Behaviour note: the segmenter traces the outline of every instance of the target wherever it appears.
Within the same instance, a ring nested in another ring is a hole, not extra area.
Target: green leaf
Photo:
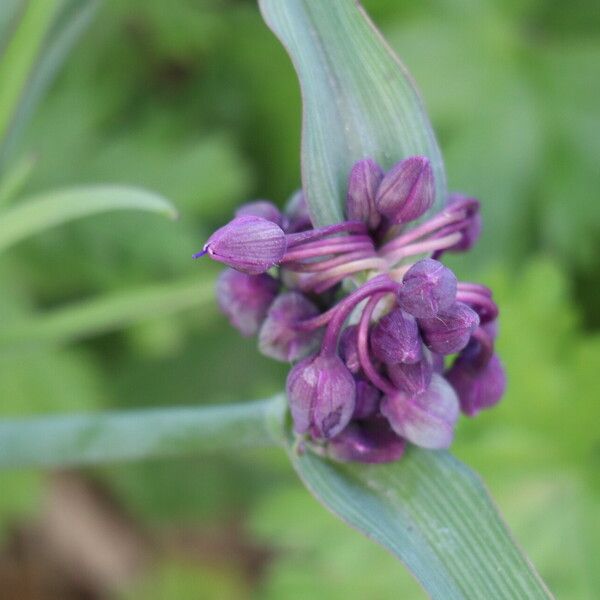
[[[111,185],[92,185],[45,192],[22,201],[17,205],[0,213],[0,252],[12,245],[34,234],[69,221],[90,215],[115,210],[142,210],[166,214],[171,217],[176,217],[176,211],[170,202],[157,194],[141,189],[127,186]]]
[[[309,452],[297,453],[291,447],[289,454],[296,470],[310,491],[330,510],[350,525],[384,546],[404,562],[432,598],[442,600],[467,599],[552,598],[532,566],[519,550],[478,477],[464,465],[447,453],[411,449],[401,461],[389,465],[333,464]]]
[[[49,467],[92,464],[163,457],[191,456],[200,453],[280,445],[285,402],[281,395],[272,399],[224,406],[160,409],[60,416],[35,419],[8,419],[0,422],[0,468]]]
[[[0,167],[2,167],[39,101],[77,40],[90,23],[99,5],[99,0],[29,0],[23,9],[5,50],[0,58],[0,81],[4,82],[0,92]]]
[[[24,318],[11,324],[0,327],[0,347],[33,342],[64,343],[122,328],[129,325],[171,314],[188,309],[200,309],[211,317],[214,313],[214,278],[212,272],[203,272],[192,281],[182,281],[148,286],[130,291],[114,293],[106,296],[85,301],[58,309],[48,313]]]
[[[320,0],[259,0],[264,19],[286,48],[292,59],[300,81],[303,103],[302,178],[312,216],[318,225],[342,220],[348,173],[353,163],[362,157],[373,156],[385,169],[408,155],[420,154],[428,156],[432,162],[436,179],[436,202],[430,212],[438,211],[445,200],[446,183],[442,157],[422,102],[407,71],[385,42],[356,1],[350,0],[327,2]]]

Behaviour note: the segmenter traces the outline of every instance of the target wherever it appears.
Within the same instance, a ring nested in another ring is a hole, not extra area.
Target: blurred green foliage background
[[[172,290],[210,268],[189,259],[212,229],[229,219],[236,204],[259,196],[282,204],[299,184],[300,97],[291,64],[250,0],[107,0],[70,56],[37,111],[10,163],[14,170],[32,159],[33,167],[18,196],[84,181],[140,184],[172,198],[182,215],[176,223],[152,215],[120,213],[91,218],[49,231],[0,255],[0,415],[9,415],[235,401],[263,397],[281,389],[286,369],[258,355],[253,341],[240,338],[217,313],[211,299],[163,306],[138,324],[78,340],[32,336],[23,344],[2,335],[13,324],[89,298],[133,292],[158,284]],[[364,0],[364,4],[418,82],[440,140],[452,189],[466,191],[482,199],[485,227],[481,242],[470,255],[453,259],[458,274],[493,286],[502,312],[500,353],[508,368],[509,388],[502,406],[460,426],[454,452],[481,473],[519,541],[558,598],[595,599],[600,589],[597,558],[600,554],[600,311],[600,191],[600,12],[594,0],[566,3],[553,0],[431,0],[419,3],[390,0]],[[426,597],[392,557],[331,517],[305,492],[279,453],[262,451],[243,455],[109,467],[89,472],[88,476],[105,486],[146,532],[216,530],[215,550],[198,556],[159,550],[146,569],[111,593],[123,598],[389,599]],[[36,472],[0,473],[0,543],[9,544],[15,526],[35,520],[43,506],[49,478]],[[233,523],[266,557],[256,569],[241,568],[239,559],[217,550],[221,533]]]

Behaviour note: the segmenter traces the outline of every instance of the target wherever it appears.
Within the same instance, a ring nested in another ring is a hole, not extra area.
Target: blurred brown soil
[[[259,580],[272,555],[272,551],[253,542],[245,532],[241,520],[194,527],[169,527],[154,531],[147,530],[121,507],[103,487],[89,477],[75,472],[61,472],[50,476],[41,512],[34,521],[14,525],[4,546],[0,548],[0,599],[5,600],[109,600],[165,557],[205,567],[222,567],[235,570],[248,585],[249,592]]]

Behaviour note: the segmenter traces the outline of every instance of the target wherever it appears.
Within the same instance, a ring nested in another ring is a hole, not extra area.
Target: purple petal
[[[411,395],[399,392],[393,396],[388,396],[382,401],[381,412],[388,420],[392,428],[398,435],[423,448],[436,449],[448,448],[451,444],[454,433],[454,429],[459,413],[459,404],[455,392],[441,375],[433,374],[430,386],[423,394]]]
[[[476,366],[476,361],[472,360],[467,356],[459,355],[450,369],[446,372],[446,378],[453,387],[458,395],[462,412],[469,416],[475,416],[481,411],[491,407],[498,403],[504,393],[506,386],[506,376],[502,365],[497,355],[493,354],[487,363],[483,368]]]
[[[279,226],[261,217],[243,216],[234,219],[226,225],[214,232],[205,245],[204,250],[215,260],[222,262],[235,269],[250,274],[259,274],[264,272],[281,261],[286,251],[286,239],[285,234]]]
[[[338,356],[318,356],[308,357],[296,365],[290,372],[287,379],[286,390],[296,433],[302,434],[310,432],[313,437],[321,439],[333,438],[344,429],[350,420],[354,411],[356,389],[353,377]]]
[[[226,269],[219,277],[216,284],[216,294],[218,303],[221,310],[229,319],[230,323],[245,336],[255,335],[258,331],[267,314],[269,307],[275,298],[279,288],[279,283],[268,274],[250,275],[231,269]]]
[[[428,258],[416,262],[404,275],[398,294],[398,302],[402,309],[416,317],[423,318],[430,318],[452,305],[456,298],[457,288],[457,280],[453,272],[438,261]]]
[[[398,390],[408,394],[421,394],[427,389],[431,382],[433,371],[432,360],[430,356],[424,355],[421,361],[413,364],[405,364],[401,363],[388,366],[388,373],[394,385]]]
[[[361,420],[373,417],[378,411],[379,407],[379,403],[381,396],[381,392],[367,381],[361,378],[356,378],[356,399],[354,412],[352,418]]]
[[[472,334],[479,324],[479,318],[476,312],[465,304],[457,302],[450,307],[433,318],[418,320],[425,344],[434,352],[445,355],[452,354],[460,351],[467,345]]]
[[[380,360],[387,364],[393,364],[401,362],[410,363],[418,362],[422,356],[422,344],[415,318],[397,308],[382,317],[372,330],[370,338],[373,354]]]
[[[380,418],[358,423],[352,423],[337,436],[328,443],[327,448],[329,456],[334,459],[345,462],[353,461],[371,464],[387,463],[400,459],[405,449],[405,441],[397,436],[391,428],[386,420]]]
[[[407,223],[420,217],[432,206],[435,195],[434,175],[428,158],[422,156],[412,156],[398,163],[387,172],[380,184],[376,198],[376,204],[380,213],[396,224]]]
[[[365,158],[355,163],[350,173],[346,203],[346,215],[349,220],[363,221],[373,230],[379,225],[381,217],[375,205],[375,198],[378,187],[383,177],[383,172],[380,166],[371,158]]]
[[[257,200],[252,202],[246,203],[241,206],[236,210],[235,215],[236,217],[247,216],[254,216],[263,218],[272,222],[281,227],[283,223],[283,216],[279,209],[271,202],[267,200]]]
[[[299,330],[295,327],[299,321],[313,317],[319,314],[317,307],[304,296],[297,292],[287,292],[278,296],[270,307],[259,333],[259,351],[265,355],[280,361],[295,361],[305,356],[315,348],[321,337],[321,331],[305,331]]]

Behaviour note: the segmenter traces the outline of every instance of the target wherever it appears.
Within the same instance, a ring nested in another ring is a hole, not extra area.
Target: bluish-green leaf
[[[358,3],[353,0],[260,0],[260,7],[265,20],[289,52],[300,81],[303,103],[302,176],[313,220],[320,225],[341,220],[349,170],[355,161],[365,156],[372,156],[386,168],[408,155],[420,154],[428,156],[432,162],[436,179],[436,202],[431,212],[438,210],[445,200],[446,184],[442,157],[422,102],[408,73],[377,31]]]
[[[160,195],[139,188],[115,185],[92,185],[45,192],[20,202],[15,206],[0,212],[0,252],[10,246],[34,234],[69,221],[90,215],[115,210],[142,210],[160,213],[173,217],[177,214],[172,204]]]
[[[385,547],[403,561],[432,598],[443,600],[480,600],[552,598],[530,563],[519,550],[478,477],[464,465],[447,453],[411,449],[401,461],[388,465],[334,464],[309,452],[298,454],[292,448],[289,452],[294,466],[308,488],[326,507],[350,525]]]
[[[280,445],[282,441],[282,426],[285,402],[281,395],[272,399],[224,406],[180,407],[146,410],[43,417],[23,420],[12,419],[0,420],[0,468],[55,467],[138,460],[161,457],[180,457],[209,452]]]

